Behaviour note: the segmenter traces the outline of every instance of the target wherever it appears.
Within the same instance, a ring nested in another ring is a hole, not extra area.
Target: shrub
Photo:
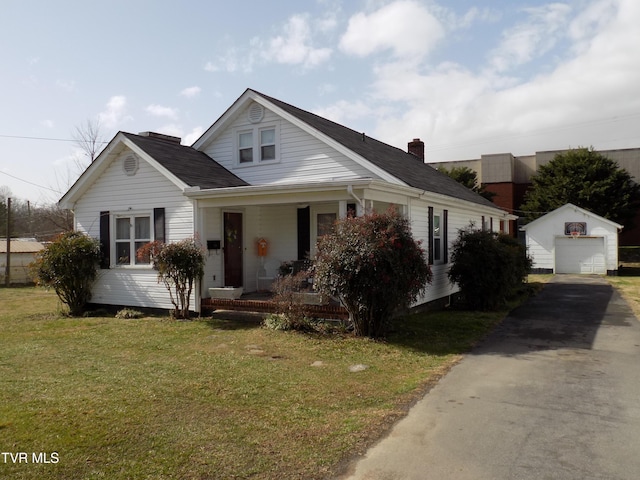
[[[91,297],[91,288],[97,276],[97,269],[101,258],[99,241],[79,232],[68,232],[62,234],[37,254],[36,259],[32,266],[32,271],[39,284],[52,288],[63,303],[68,307],[70,316],[79,316],[83,314],[86,305]]]
[[[452,265],[448,274],[449,280],[460,287],[461,293],[469,308],[480,310],[492,310],[504,305],[505,301],[523,284],[532,264],[531,258],[527,256],[525,247],[515,239],[506,235],[487,231],[478,230],[471,226],[460,230],[457,240],[453,244],[451,257]]]
[[[163,282],[169,292],[171,302],[174,307],[172,314],[175,318],[189,318],[190,299],[195,281],[200,279],[204,274],[205,257],[201,247],[195,239],[189,238],[175,243],[167,244],[155,241],[147,244],[138,250],[137,254],[138,258],[150,258],[153,266],[158,272],[158,281]]]
[[[276,306],[276,313],[266,317],[264,323],[265,327],[275,330],[295,330],[308,331],[314,329],[309,319],[309,306],[305,304],[301,296],[304,291],[308,291],[310,287],[308,280],[311,274],[309,271],[301,271],[296,274],[286,275],[278,278],[274,285],[274,294],[273,301]]]
[[[387,332],[393,316],[400,309],[408,307],[424,290],[431,279],[431,272],[420,244],[412,236],[408,219],[392,208],[384,213],[372,213],[359,217],[347,217],[336,222],[334,232],[319,239],[315,270],[315,286],[319,292],[339,298],[349,313],[349,318],[353,325],[355,336],[383,337]]]

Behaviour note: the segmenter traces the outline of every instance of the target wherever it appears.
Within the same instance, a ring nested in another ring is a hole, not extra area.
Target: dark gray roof
[[[470,190],[448,176],[438,171],[415,156],[396,147],[386,144],[368,136],[319,116],[253,90],[257,94],[263,97],[285,111],[336,141],[410,186],[434,193],[445,195],[483,205],[499,208],[490,201]]]
[[[181,180],[190,186],[197,186],[204,189],[245,186],[250,185],[216,162],[206,154],[191,147],[181,145],[176,142],[158,137],[137,135],[125,132],[120,132],[132,141],[146,153]]]

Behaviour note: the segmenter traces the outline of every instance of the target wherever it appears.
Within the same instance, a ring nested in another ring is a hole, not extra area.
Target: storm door
[[[223,227],[224,231],[224,278],[225,286],[236,287],[243,286],[243,220],[242,213],[232,212],[225,212],[223,218],[224,223]]]

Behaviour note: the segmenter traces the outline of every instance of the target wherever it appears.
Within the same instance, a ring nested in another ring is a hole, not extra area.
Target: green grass
[[[412,315],[397,322],[396,333],[384,342],[343,336],[313,335],[272,331],[233,315],[183,322],[162,317],[135,319],[61,317],[55,295],[37,288],[0,289],[0,452],[28,452],[57,452],[60,461],[54,464],[13,464],[0,456],[0,477],[16,479],[270,479],[327,478],[344,461],[363,451],[472,345],[505,316],[505,312],[484,313],[453,311]],[[353,374],[348,370],[352,364],[365,364],[370,368]]]

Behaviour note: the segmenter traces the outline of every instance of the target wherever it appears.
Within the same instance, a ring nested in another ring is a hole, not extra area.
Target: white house
[[[615,275],[618,269],[618,234],[623,226],[569,203],[521,227],[526,233],[526,243],[529,255],[533,258],[533,271],[537,273],[558,273],[603,274]]]
[[[149,264],[136,259],[135,250],[150,240],[172,242],[195,235],[208,251],[205,274],[192,299],[197,309],[212,287],[242,286],[246,293],[264,288],[261,282],[274,278],[281,262],[314,257],[316,240],[337,219],[352,210],[360,214],[370,209],[383,210],[393,204],[410,218],[414,236],[425,243],[434,274],[433,283],[418,304],[440,299],[458,290],[447,279],[449,245],[455,240],[458,230],[471,222],[496,230],[506,230],[514,217],[423,162],[424,143],[416,141],[410,143],[415,155],[248,88],[191,147],[182,146],[178,138],[148,132],[137,135],[120,131],[59,202],[62,207],[74,210],[75,228],[101,240],[104,259],[91,301],[101,304],[169,308],[169,296]],[[266,241],[266,256],[258,256],[257,241]]]

